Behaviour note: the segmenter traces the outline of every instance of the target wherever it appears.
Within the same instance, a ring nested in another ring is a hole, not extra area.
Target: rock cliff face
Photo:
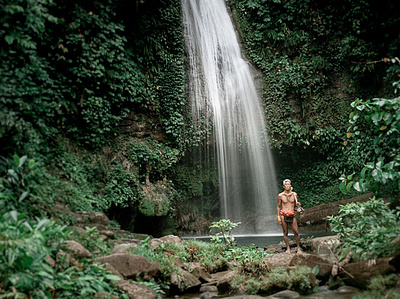
[[[130,136],[138,138],[151,137],[158,141],[165,141],[166,137],[163,133],[161,129],[157,127],[158,121],[154,118],[141,114],[130,113],[121,121],[120,126],[120,134],[130,135]]]

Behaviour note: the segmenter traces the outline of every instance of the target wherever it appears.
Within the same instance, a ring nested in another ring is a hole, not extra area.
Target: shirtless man
[[[298,254],[302,253],[300,247],[300,239],[299,237],[297,221],[295,217],[286,217],[286,221],[284,215],[295,215],[294,209],[295,205],[300,206],[302,205],[297,201],[297,193],[292,191],[291,181],[289,179],[285,179],[283,182],[284,191],[279,194],[278,197],[277,213],[278,223],[282,225],[283,232],[284,236],[284,241],[287,247],[286,253],[290,254],[290,250],[288,234],[288,227],[290,227],[294,235],[296,241]]]

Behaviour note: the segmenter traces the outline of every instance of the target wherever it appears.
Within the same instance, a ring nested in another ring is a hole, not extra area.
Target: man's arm
[[[282,200],[280,195],[278,195],[278,199],[277,210],[277,218],[279,223],[281,223],[280,211],[281,211]]]
[[[297,193],[294,192],[295,199],[296,203],[296,206],[301,206],[301,204],[298,200]]]

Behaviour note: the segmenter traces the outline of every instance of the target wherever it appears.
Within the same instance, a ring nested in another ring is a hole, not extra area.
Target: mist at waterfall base
[[[273,160],[269,147],[262,104],[256,88],[250,65],[243,59],[236,34],[224,0],[182,0],[183,19],[185,31],[185,41],[188,63],[188,82],[187,91],[192,110],[191,115],[195,132],[199,132],[209,137],[198,159],[204,159],[216,155],[219,183],[219,203],[220,217],[242,223],[235,231],[239,233],[274,233],[280,231],[276,221],[277,185]]]

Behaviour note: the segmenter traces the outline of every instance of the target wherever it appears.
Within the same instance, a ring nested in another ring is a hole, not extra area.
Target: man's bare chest
[[[281,193],[282,202],[285,203],[292,203],[296,200],[295,199],[294,193],[287,194],[283,193],[282,195]]]

